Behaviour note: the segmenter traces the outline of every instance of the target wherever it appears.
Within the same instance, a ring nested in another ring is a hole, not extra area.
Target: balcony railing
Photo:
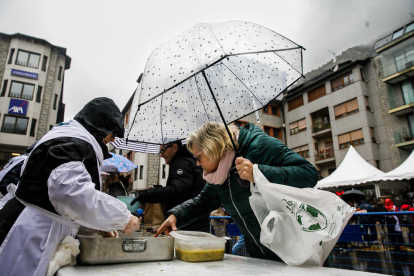
[[[318,122],[313,126],[312,127],[312,132],[314,133],[327,129],[331,128],[330,122],[324,123],[326,122]]]
[[[328,159],[333,158],[335,157],[334,152],[335,151],[331,148],[322,148],[324,149],[320,149],[316,152],[315,150],[315,162],[317,161],[324,160]]]
[[[39,64],[35,63],[31,63],[23,61],[21,61],[17,60],[16,63],[18,65],[19,65],[32,68],[37,69],[39,68]]]
[[[28,95],[17,93],[12,93],[12,91],[9,95],[9,97],[19,98],[28,100],[32,100],[33,99],[33,95]]]
[[[382,52],[380,56],[382,65],[383,73],[383,77],[386,78],[395,74],[406,70],[414,66],[414,51],[411,50],[414,43],[414,36]]]
[[[405,143],[406,142],[413,141],[414,139],[413,135],[411,135],[408,131],[405,131],[401,132],[394,132],[393,135],[394,133],[395,144]]]

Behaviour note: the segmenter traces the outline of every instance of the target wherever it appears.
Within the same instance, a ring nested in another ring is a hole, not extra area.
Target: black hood
[[[185,157],[189,157],[194,159],[193,155],[189,152],[186,146],[185,145],[180,147],[179,148],[176,153],[172,158],[170,162],[170,165],[175,159]]]
[[[104,155],[104,159],[112,157],[108,152],[106,145],[103,144],[102,141],[109,133],[114,133],[116,137],[123,138],[124,136],[124,120],[123,116],[121,112],[115,103],[111,99],[102,97],[103,98],[95,98],[84,106],[84,108],[73,118],[77,121],[95,138],[100,145],[103,151]]]

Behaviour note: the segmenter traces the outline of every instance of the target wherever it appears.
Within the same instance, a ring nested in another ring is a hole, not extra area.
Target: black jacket
[[[81,139],[69,137],[57,137],[41,144],[32,151],[20,179],[19,185],[16,191],[16,196],[20,199],[38,206],[51,212],[56,213],[55,209],[49,199],[48,192],[47,181],[52,171],[60,165],[73,161],[78,161],[83,162],[94,183],[97,190],[100,190],[100,175],[97,166],[97,158],[93,147],[87,142]],[[122,114],[112,100],[105,98],[97,98],[88,103],[74,118],[93,135],[103,148],[107,147],[100,141],[110,132],[123,137],[123,125]],[[0,244],[2,243],[14,223],[25,207],[15,198],[9,201],[0,211]]]
[[[167,180],[166,187],[159,187],[150,189],[140,194],[138,199],[140,202],[157,203],[164,203],[166,212],[185,201],[194,197],[199,194],[206,184],[206,182],[203,178],[202,174],[203,174],[201,167],[198,167],[195,160],[185,146],[179,149],[173,157],[169,165],[169,176]],[[206,215],[204,217],[181,229],[182,230],[202,231],[206,232],[210,232],[209,217],[210,216]]]

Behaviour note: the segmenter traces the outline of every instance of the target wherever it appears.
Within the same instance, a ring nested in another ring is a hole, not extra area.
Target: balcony
[[[382,65],[383,75],[383,81],[387,83],[392,84],[400,82],[408,79],[414,75],[414,35],[406,40],[400,43],[381,52],[380,56]]]
[[[396,148],[408,150],[414,149],[414,140],[413,135],[410,134],[406,131],[402,131],[404,132],[394,132],[395,146]]]
[[[325,136],[325,134],[327,134],[331,132],[331,127],[330,122],[318,122],[313,126],[312,127],[312,136],[315,138],[322,137],[320,136]]]
[[[407,83],[403,83],[402,88],[402,93],[400,98],[398,94],[396,95],[395,95],[392,88],[389,88],[388,94],[388,98],[390,106],[389,114],[398,115],[396,116],[402,115],[413,112],[414,110],[414,91],[411,84],[406,82]]]
[[[315,150],[315,165],[320,165],[335,162],[335,157],[333,148],[323,148],[321,149],[320,149],[316,152]]]

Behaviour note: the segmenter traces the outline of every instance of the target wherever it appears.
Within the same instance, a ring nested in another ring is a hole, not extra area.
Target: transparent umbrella
[[[298,80],[302,75],[302,47],[283,36],[266,28],[253,23],[238,21],[210,24],[201,23],[196,25],[154,50],[148,60],[140,84],[137,89],[132,105],[129,126],[128,140],[147,143],[162,144],[185,139],[189,133],[207,122],[218,122],[227,124],[256,111],[266,105]]]

